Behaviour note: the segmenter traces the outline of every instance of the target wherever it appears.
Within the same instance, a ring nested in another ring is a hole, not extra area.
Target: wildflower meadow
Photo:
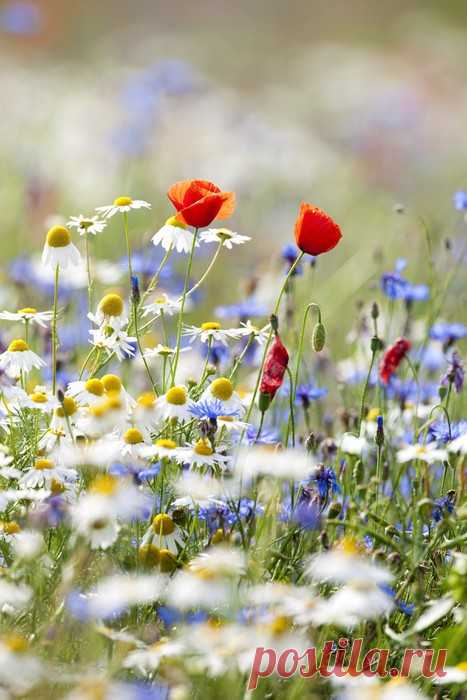
[[[308,136],[288,136],[283,160],[277,132],[226,118],[230,108],[181,61],[164,60],[125,84],[127,124],[118,131],[118,157],[106,163],[106,155],[66,158],[90,125],[99,96],[90,75],[71,105],[95,89],[82,124],[57,100],[59,118],[72,120],[60,150],[60,188],[51,185],[59,163],[46,131],[36,130],[45,145],[13,146],[0,128],[0,150],[6,154],[0,182],[4,232],[0,287],[0,699],[97,700],[316,700],[461,700],[467,684],[467,422],[464,387],[467,196],[461,175],[448,193],[441,181],[424,200],[419,192],[400,203],[375,179],[357,188],[357,167],[341,165],[350,142],[340,133],[341,161],[322,140],[320,156]],[[0,10],[0,30],[23,39],[40,34],[44,17],[34,3],[10,3]],[[180,114],[190,115],[188,130],[198,128],[209,156],[201,156],[198,140],[183,153]],[[305,165],[309,156],[321,164],[311,179],[286,163]],[[64,89],[65,81],[49,74],[44,100]],[[13,134],[18,102],[4,105]],[[353,123],[352,139],[364,140],[362,124]],[[155,150],[151,135],[157,127],[162,135]],[[51,121],[50,133],[59,139],[59,125]],[[408,149],[406,163],[422,157]]]

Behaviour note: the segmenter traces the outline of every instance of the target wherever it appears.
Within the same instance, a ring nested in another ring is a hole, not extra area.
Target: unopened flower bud
[[[377,303],[375,302],[373,302],[371,309],[371,316],[374,320],[378,319],[379,315],[379,308]]]
[[[258,400],[258,407],[261,413],[263,413],[268,410],[269,407],[271,403],[271,395],[267,393],[260,392]]]
[[[433,501],[428,498],[424,498],[417,503],[417,510],[423,522],[428,523],[432,520],[433,509],[435,505]]]
[[[438,391],[438,395],[440,399],[440,401],[443,401],[447,394],[448,389],[444,386],[439,386]]]
[[[313,452],[317,446],[317,442],[316,437],[314,433],[310,433],[306,440],[306,441],[305,445],[308,452]]]
[[[315,352],[320,352],[324,347],[326,339],[326,331],[324,325],[319,322],[315,326],[313,332],[312,338],[312,342],[313,348]]]
[[[137,305],[140,301],[140,294],[138,277],[136,276],[132,276],[131,279],[131,296],[133,304]]]
[[[278,332],[279,325],[278,321],[278,317],[274,314],[273,313],[270,317],[270,324],[273,331],[276,335]]]
[[[378,336],[377,337],[376,335],[371,338],[370,347],[372,353],[380,352],[379,351],[383,349],[383,344],[381,340]]]
[[[337,517],[341,512],[342,508],[342,504],[340,502],[336,501],[330,504],[328,512],[328,517],[333,519]]]
[[[63,404],[65,396],[63,391],[59,388],[57,391],[57,397],[60,403]]]
[[[384,445],[385,438],[384,434],[383,421],[383,416],[379,415],[377,418],[377,428],[375,436],[375,441],[376,445],[380,448]]]
[[[365,469],[364,471],[364,466],[361,460],[358,460],[355,464],[353,471],[353,477],[354,481],[358,484],[362,483],[364,477]]]

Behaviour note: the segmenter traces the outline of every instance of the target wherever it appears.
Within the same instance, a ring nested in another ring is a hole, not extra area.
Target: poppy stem
[[[188,285],[192,267],[198,229],[197,227],[194,232],[189,258],[186,268],[185,274],[183,295],[180,300],[181,304],[178,319],[177,336],[175,356],[172,364],[171,379],[171,386],[174,386],[180,351],[180,347],[182,331],[184,311],[188,288]]]

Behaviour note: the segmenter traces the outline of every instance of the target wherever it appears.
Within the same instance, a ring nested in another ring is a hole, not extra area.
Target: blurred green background
[[[319,266],[320,293],[336,311],[350,300],[354,302],[401,253],[410,258],[409,276],[413,282],[430,282],[427,243],[420,217],[429,225],[433,263],[441,277],[454,262],[442,242],[449,237],[452,250],[459,250],[466,233],[462,215],[453,208],[452,193],[467,186],[467,7],[464,2],[352,1],[325,2],[290,0],[167,2],[160,0],[76,2],[33,0],[0,3],[0,63],[2,106],[0,124],[0,219],[4,258],[40,247],[52,217],[84,214],[124,193],[149,200],[154,205],[150,215],[135,215],[133,236],[149,237],[172,212],[164,193],[173,180],[202,177],[237,192],[238,206],[231,227],[254,238],[250,246],[237,253],[224,284],[228,304],[248,278],[264,269],[278,268],[281,246],[293,240],[293,225],[300,200],[308,200],[328,210],[344,228],[343,244]],[[96,244],[99,254],[113,259],[123,252],[114,223]],[[466,302],[459,278],[444,315],[458,318]]]

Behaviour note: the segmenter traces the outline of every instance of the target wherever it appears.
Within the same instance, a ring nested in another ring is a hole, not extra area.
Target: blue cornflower
[[[467,430],[467,420],[462,420],[454,422],[451,422],[450,427],[446,420],[440,420],[431,424],[428,429],[428,434],[430,442],[434,440],[445,444],[463,435]]]
[[[249,444],[277,444],[280,440],[280,434],[278,430],[274,428],[263,428],[261,432],[260,436],[257,441],[255,440],[257,433],[257,427],[251,425],[247,428],[246,437]]]
[[[301,527],[306,530],[314,530],[320,528],[320,508],[316,493],[313,489],[306,487],[301,489],[297,504],[291,514],[293,520]]]
[[[409,604],[405,603],[396,597],[396,593],[393,588],[386,584],[379,584],[380,591],[381,590],[393,599],[396,606],[403,612],[408,616],[412,615],[415,608],[415,604]]]
[[[298,255],[299,251],[297,247],[292,244],[286,244],[282,250],[282,257],[288,265],[287,270],[289,270],[292,265],[295,261]],[[293,273],[292,276],[301,275],[302,273],[302,264],[298,264]]]
[[[311,401],[318,400],[322,398],[328,394],[328,389],[323,387],[321,388],[317,386],[311,381],[306,384],[303,384],[298,387],[296,395],[296,403],[303,406],[304,408],[308,407]]]
[[[425,285],[414,285],[407,280],[400,274],[406,265],[406,261],[400,258],[396,261],[394,271],[382,274],[380,282],[381,288],[386,296],[393,300],[400,299],[407,301],[426,301],[429,297],[429,288]]]
[[[432,517],[434,522],[437,523],[441,521],[445,515],[450,514],[454,512],[454,503],[450,496],[444,496],[434,500],[435,505],[432,510]]]
[[[430,330],[430,338],[441,341],[441,342],[450,344],[467,336],[467,327],[461,323],[454,323],[438,322],[432,326]]]
[[[441,383],[444,385],[453,384],[457,394],[462,392],[464,381],[464,369],[462,359],[457,351],[454,350],[449,360],[449,368],[442,378]]]
[[[454,193],[453,199],[454,205],[457,210],[467,210],[467,193],[464,191],[460,190]]]
[[[249,297],[246,299],[234,304],[224,306],[220,306],[215,309],[215,315],[219,318],[238,318],[241,320],[246,320],[250,318],[266,316],[267,312],[267,307],[253,297]]]
[[[326,503],[329,496],[340,492],[340,487],[338,483],[335,471],[331,468],[327,468],[322,464],[312,476],[311,481],[315,482],[316,484],[321,502]]]
[[[193,416],[201,420],[205,419],[212,420],[217,420],[220,416],[237,417],[239,416],[239,410],[232,410],[228,411],[219,399],[205,399],[193,404],[192,405],[189,410]]]

